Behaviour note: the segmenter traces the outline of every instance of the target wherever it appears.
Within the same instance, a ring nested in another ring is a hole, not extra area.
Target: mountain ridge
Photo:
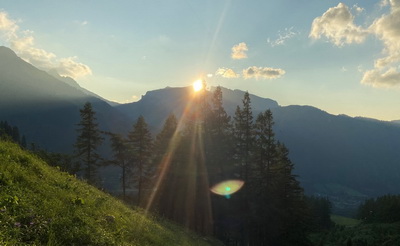
[[[354,208],[366,197],[372,197],[392,193],[400,193],[400,152],[396,146],[400,146],[400,124],[372,119],[330,114],[316,107],[295,105],[281,106],[274,100],[250,95],[254,115],[271,108],[276,123],[274,129],[277,139],[289,148],[289,156],[295,165],[295,171],[299,176],[307,194],[327,196],[336,202],[337,207]],[[144,116],[153,133],[157,133],[170,113],[174,113],[179,120],[182,116],[194,93],[192,87],[169,87],[148,92],[137,102],[119,105],[112,107],[102,99],[87,94],[75,87],[63,82],[25,62],[9,49],[0,47],[0,120],[7,120],[10,124],[18,127],[27,138],[28,142],[35,142],[49,150],[71,153],[73,144],[76,139],[76,124],[80,121],[79,110],[87,100],[92,103],[101,129],[107,131],[126,134],[140,115]],[[228,114],[233,115],[237,105],[242,106],[244,91],[222,88],[223,96],[223,104]]]
[[[117,110],[101,99],[92,95],[87,94],[79,88],[58,79],[44,71],[38,69],[17,56],[11,49],[4,47],[0,47],[0,120],[6,120],[11,124],[18,127],[26,137],[28,142],[32,142],[50,151],[55,151],[67,153],[71,153],[73,149],[73,144],[76,139],[76,125],[80,120],[79,109],[83,107],[84,103],[88,102],[92,103],[94,110],[96,111],[99,124],[105,131],[125,132],[130,128],[128,118]]]

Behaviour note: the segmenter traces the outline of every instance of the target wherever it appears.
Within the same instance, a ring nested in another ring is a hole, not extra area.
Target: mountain
[[[396,194],[400,193],[400,124],[359,117],[354,118],[344,115],[333,115],[314,107],[293,105],[289,106],[281,106],[273,100],[250,95],[254,115],[271,108],[274,117],[276,138],[289,148],[291,161],[295,164],[295,170],[307,194],[329,197],[334,203],[337,210],[355,209],[366,197],[374,197],[389,193]],[[173,88],[169,87],[148,92],[137,102],[112,106],[98,96],[83,89],[72,79],[49,74],[36,68],[17,57],[15,53],[8,48],[0,47],[0,120],[7,120],[12,126],[17,126],[22,134],[26,135],[27,141],[37,143],[42,147],[52,151],[71,152],[72,146],[76,139],[76,124],[80,121],[79,110],[87,100],[93,104],[101,130],[126,133],[138,117],[142,114],[154,133],[158,133],[168,115],[173,112],[179,120],[194,94],[192,87]],[[236,107],[242,104],[244,91],[222,88],[224,108],[232,116]],[[119,180],[116,175],[112,180]]]
[[[356,208],[366,197],[373,197],[389,193],[400,193],[400,124],[359,117],[354,118],[344,115],[333,115],[319,109],[309,106],[280,106],[273,100],[250,95],[254,116],[268,108],[272,110],[275,123],[275,131],[277,139],[285,144],[290,149],[290,157],[295,165],[295,170],[307,194],[319,196],[328,196],[335,205],[336,211],[345,211]],[[168,88],[148,92],[137,102],[117,106],[118,109],[130,116],[132,120],[142,115],[155,131],[159,130],[168,114],[174,113],[178,118],[182,116],[183,110],[189,102],[193,92],[192,87],[176,88]],[[222,88],[223,96],[223,104],[227,112],[232,116],[237,105],[242,105],[243,91]]]
[[[58,74],[58,72],[54,69],[52,69],[46,72],[51,75],[58,80],[59,80],[79,90],[85,94],[89,96],[98,98],[101,100],[106,102],[112,106],[116,106],[120,104],[119,103],[111,101],[108,100],[86,89],[80,86],[75,80],[71,78],[66,76],[62,76]]]
[[[1,215],[0,245],[138,245],[223,245],[214,238],[197,235],[180,226],[148,214],[142,209],[130,206],[111,196],[66,173],[60,172],[58,168],[51,167],[34,155],[21,149],[15,144],[0,141],[0,193]]]
[[[91,102],[95,111],[97,112],[97,117],[100,128],[107,131],[124,132],[129,128],[129,121],[127,117],[104,101],[90,93],[86,93],[80,88],[76,82],[69,79],[69,83],[65,83],[65,79],[60,80],[49,74],[34,67],[17,56],[11,49],[4,47],[0,47],[0,120],[8,121],[12,125],[18,127],[21,133],[25,134],[27,141],[37,144],[41,147],[51,151],[65,152],[71,153],[73,144],[76,139],[76,125],[80,120],[79,109],[82,108],[85,102]]]
[[[115,107],[133,120],[136,120],[140,115],[144,116],[147,122],[155,132],[159,131],[168,115],[173,112],[178,119],[181,118],[185,108],[193,97],[195,92],[193,91],[192,87],[188,87],[179,87],[177,88],[167,87],[163,89],[155,90],[147,92],[138,102],[117,105]],[[238,104],[241,104],[244,92],[239,90],[231,90],[226,88],[222,88],[223,98],[223,106],[228,114],[233,115]],[[257,113],[267,108],[274,108],[279,107],[278,103],[273,100],[259,97],[254,95],[250,95],[252,102],[252,107]],[[215,88],[211,88],[212,92]]]

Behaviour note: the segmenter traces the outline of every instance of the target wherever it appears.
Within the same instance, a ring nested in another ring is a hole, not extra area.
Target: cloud
[[[75,78],[87,75],[91,75],[92,73],[91,69],[86,65],[75,61],[78,57],[70,57],[66,58],[60,59],[58,67],[56,68],[59,74],[63,76],[68,76],[74,78]]]
[[[391,87],[400,85],[400,0],[383,0],[379,3],[382,8],[388,6],[390,7],[389,12],[374,20],[372,24],[366,29],[364,29],[354,24],[354,17],[350,12],[348,7],[341,2],[335,7],[329,9],[320,17],[318,17],[313,21],[310,34],[310,38],[319,39],[323,36],[327,37],[329,41],[333,42],[336,46],[353,43],[362,43],[368,34],[375,35],[384,45],[382,52],[384,56],[374,61],[374,68],[366,71],[358,69],[359,71],[364,73],[361,83],[375,87]],[[357,13],[361,13],[364,9],[354,4],[353,8]]]
[[[370,32],[378,37],[384,44],[384,48],[382,52],[385,56],[376,60],[374,64],[374,69],[365,72],[361,83],[371,85],[374,87],[391,87],[400,85],[400,72],[397,67],[400,63],[400,0],[391,0],[384,3],[391,6],[389,14],[383,15],[375,20],[369,28]]]
[[[361,7],[359,7],[356,3],[354,6],[353,4],[352,10],[356,10],[354,11],[358,14],[360,14],[365,11],[365,9]]]
[[[311,27],[311,31],[308,37],[315,39],[320,39],[323,35],[327,38],[337,46],[341,46],[345,44],[358,43],[363,42],[368,34],[368,31],[363,29],[363,28],[354,24],[354,17],[351,13],[348,7],[344,3],[340,3],[335,7],[329,8],[323,15],[314,19]]]
[[[246,50],[247,51],[248,51],[248,47],[247,47],[246,43],[242,42],[232,47],[232,52],[231,57],[234,59],[242,59],[247,58]]]
[[[91,69],[87,65],[77,62],[76,63],[77,57],[62,58],[58,58],[54,53],[35,47],[34,32],[29,30],[21,30],[17,24],[17,21],[10,19],[5,11],[0,11],[0,37],[4,38],[6,43],[23,59],[42,70],[56,69],[60,75],[69,76],[75,79],[92,73]]]
[[[370,85],[374,87],[387,87],[400,86],[400,71],[393,67],[390,67],[387,71],[383,71],[376,69],[370,70],[365,72],[363,77],[361,83],[364,84]]]
[[[384,52],[387,56],[376,61],[376,66],[379,67],[385,66],[391,63],[400,61],[400,1],[390,0],[391,9],[389,15],[384,15],[374,21],[372,25],[369,28],[371,32],[372,32],[384,43],[385,47]]]
[[[241,76],[235,72],[231,69],[225,68],[220,68],[215,72],[216,76],[220,76],[224,78],[237,78]]]
[[[279,37],[277,39],[273,40],[272,41],[269,37],[267,40],[267,44],[268,43],[273,47],[281,45],[284,45],[286,41],[294,37],[297,33],[293,32],[293,27],[289,27],[291,28],[285,28],[284,31],[279,31],[278,34]]]
[[[253,78],[260,79],[258,78],[265,79],[274,79],[278,78],[282,76],[286,73],[284,70],[278,68],[263,67],[259,67],[253,66],[243,70],[243,77],[246,79]]]

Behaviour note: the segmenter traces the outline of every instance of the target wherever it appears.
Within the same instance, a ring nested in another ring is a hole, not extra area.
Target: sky
[[[303,0],[199,0],[195,1],[181,0],[89,0],[83,1],[39,0],[35,1],[15,0],[0,0],[0,45],[11,48],[22,58],[42,70],[56,69],[60,75],[72,77],[83,87],[109,100],[125,103],[139,100],[147,91],[169,87],[188,86],[199,78],[205,79],[209,86],[219,86],[247,91],[253,94],[275,100],[281,105],[311,105],[333,114],[368,117],[383,120],[400,120],[400,0],[361,1]]]

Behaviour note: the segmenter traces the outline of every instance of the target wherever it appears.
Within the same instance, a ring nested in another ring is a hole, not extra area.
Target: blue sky
[[[84,87],[108,99],[120,102],[136,101],[147,91],[166,87],[187,86],[199,78],[205,78],[210,86],[220,85],[228,88],[245,90],[257,95],[277,100],[280,105],[312,105],[333,114],[343,114],[389,120],[400,119],[400,0],[366,1],[277,0],[273,1],[261,0],[205,0],[201,1],[173,0],[149,0],[111,1],[107,0],[67,1],[40,0],[36,1],[0,1],[0,44],[11,48],[21,57],[43,70],[56,69],[62,75],[73,77]]]

